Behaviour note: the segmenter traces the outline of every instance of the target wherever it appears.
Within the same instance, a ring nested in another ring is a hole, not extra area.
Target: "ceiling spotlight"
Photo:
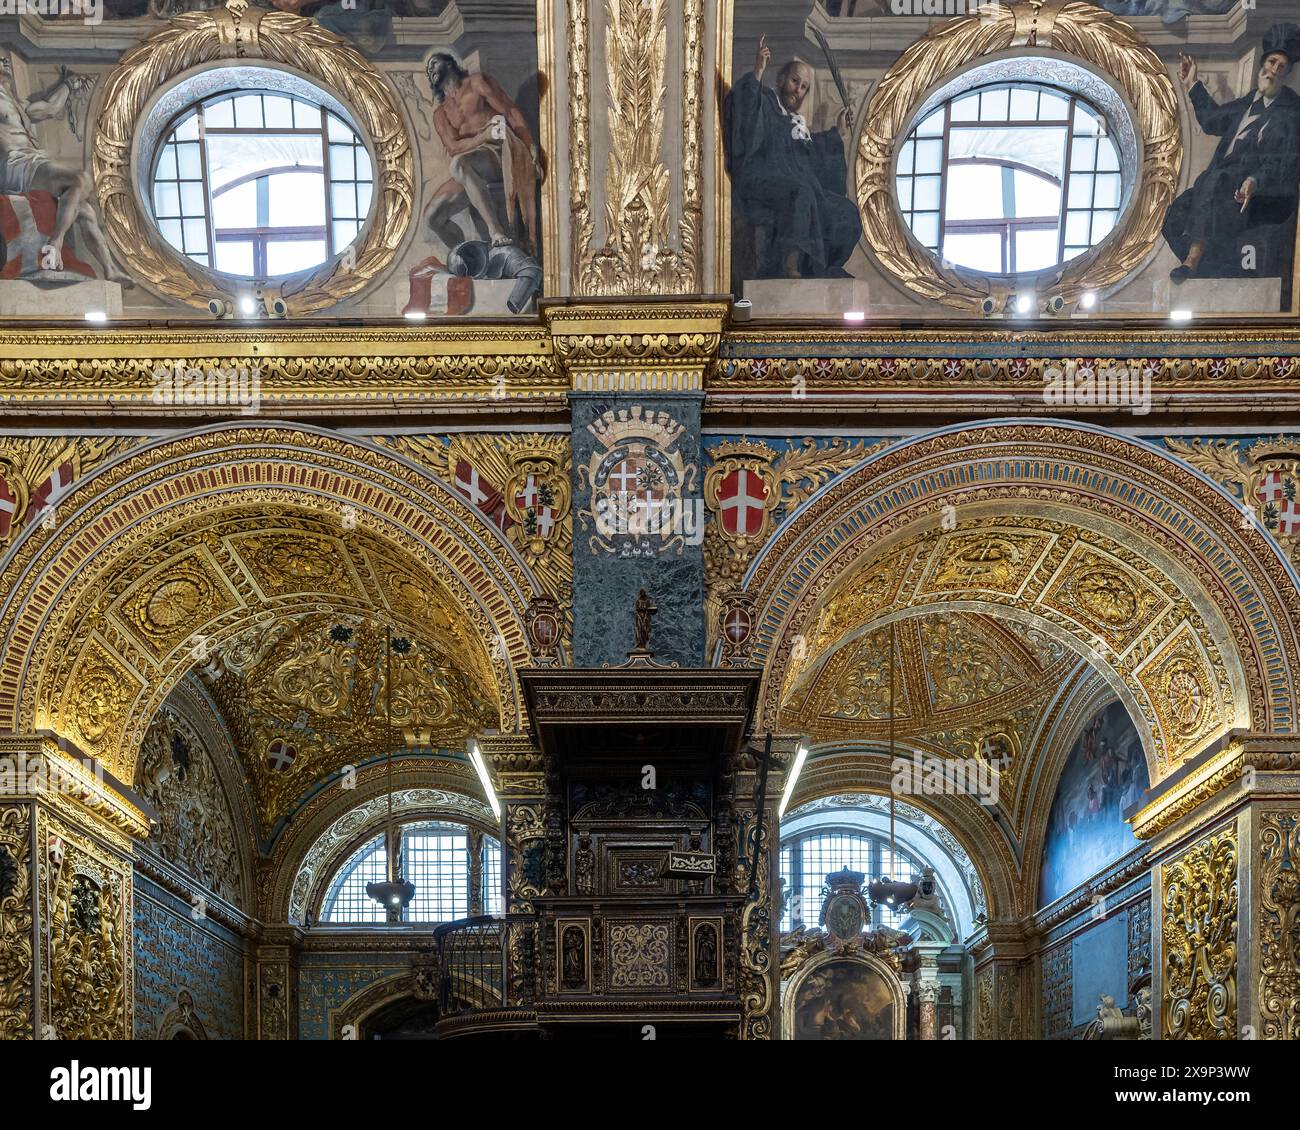
[[[1086,310],[1092,310],[1097,304],[1097,295],[1095,291],[1086,291],[1081,296],[1079,302],[1079,308]]]
[[[257,308],[257,304],[251,296],[245,295],[239,299],[239,308],[241,313],[246,316],[252,316]]]
[[[95,310],[85,312],[85,321],[92,323],[105,323],[108,318],[107,312]]]

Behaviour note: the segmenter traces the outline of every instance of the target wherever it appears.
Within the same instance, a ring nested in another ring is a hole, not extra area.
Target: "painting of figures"
[[[894,1038],[895,1024],[893,995],[880,973],[862,961],[846,959],[829,961],[808,973],[797,985],[793,1011],[795,1040],[889,1040]]]
[[[1135,224],[1143,230],[1141,249],[1089,299],[1091,310],[1166,319],[1175,308],[1200,314],[1269,315],[1294,311],[1300,171],[1300,28],[1289,0],[1259,0],[1233,19],[1234,0],[1096,0],[1099,17],[1150,55],[1177,140],[1168,193],[1147,212],[1142,185],[1167,174],[1140,159],[1151,124],[1137,119],[1120,76],[1099,76],[1091,61],[1073,67],[1068,50],[1002,56],[953,69],[907,104],[911,115],[887,136],[881,135],[878,96],[907,82],[895,67],[909,49],[958,20],[999,19],[1007,5],[980,6],[977,0],[754,0],[735,6],[730,78],[720,113],[723,182],[729,210],[731,291],[761,317],[797,317],[857,311],[873,318],[946,317],[981,313],[978,298],[966,304],[935,299],[948,286],[992,293],[999,302],[981,315],[1001,315],[1008,293],[1052,291],[1071,270],[1105,262]],[[951,279],[935,290],[929,273]]]
[[[1139,737],[1122,704],[1116,702],[1095,716],[1087,725],[1071,750],[1059,782],[1048,821],[1040,888],[1040,906],[1055,901],[1139,844],[1122,814],[1143,798],[1149,786],[1148,772]]]
[[[233,8],[221,0],[88,0],[32,19],[0,17],[0,311],[0,315],[102,307],[108,314],[150,317],[178,312],[163,289],[127,255],[116,253],[101,217],[91,165],[96,120],[118,61],[170,28],[205,19],[302,17],[353,48],[381,82],[399,115],[412,160],[413,196],[387,280],[328,310],[362,316],[508,316],[534,313],[543,285],[542,197],[547,176],[542,120],[549,112],[537,57],[536,0],[250,0]],[[308,137],[311,95],[243,74],[226,89],[205,87],[199,99],[176,97],[172,120],[149,128],[149,149],[133,168],[150,221],[178,257],[227,276],[214,290],[240,286],[293,296],[295,274],[338,260],[340,271],[351,271],[366,232],[379,225],[382,194],[374,173],[390,140],[368,136],[355,89],[322,89],[331,134]],[[265,163],[230,156],[245,128],[264,137]],[[257,96],[265,100],[247,121],[229,118],[231,98]],[[288,58],[281,69],[303,71]]]

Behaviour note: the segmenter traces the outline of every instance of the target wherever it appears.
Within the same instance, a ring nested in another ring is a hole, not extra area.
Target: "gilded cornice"
[[[1025,921],[1024,928],[1031,936],[1040,936],[1069,920],[1073,916],[1098,905],[1097,901],[1121,889],[1150,870],[1150,853],[1145,845],[1130,853],[1097,876],[1085,883],[1072,894],[1053,903]]]
[[[574,391],[590,391],[622,388],[644,390],[690,390],[703,388],[706,375],[716,360],[729,307],[726,301],[675,300],[655,303],[609,302],[579,302],[544,306],[543,314],[556,358],[570,378]]]
[[[47,732],[32,736],[0,734],[0,758],[16,768],[19,758],[25,758],[25,789],[3,795],[45,802],[79,825],[86,826],[86,817],[92,818],[91,827],[120,849],[127,848],[130,838],[143,839],[148,837],[152,815],[139,800],[119,790],[113,781],[105,776],[100,763],[63,748],[53,734]]]
[[[561,397],[569,389],[543,328],[533,325],[416,328],[376,327],[365,329],[266,326],[230,328],[180,326],[168,330],[113,328],[92,332],[67,329],[21,329],[6,333],[0,344],[0,390],[9,408],[111,404],[118,410],[183,414],[186,405],[154,405],[155,371],[181,363],[186,370],[257,370],[261,412],[297,406],[319,410],[330,405],[400,407],[443,401],[501,407]],[[212,407],[191,407],[196,414],[212,414]]]
[[[843,325],[729,326],[729,301],[685,299],[591,301],[547,304],[535,320],[360,326],[274,322],[228,326],[191,320],[160,328],[129,324],[94,330],[15,324],[0,342],[0,392],[10,416],[32,410],[73,411],[111,406],[115,414],[212,416],[211,405],[154,404],[155,372],[180,362],[187,370],[257,370],[261,414],[316,415],[341,408],[376,412],[421,406],[497,414],[530,410],[563,412],[566,392],[606,388],[703,389],[714,397],[771,397],[788,404],[795,386],[803,413],[815,407],[809,398],[869,394],[894,397],[924,390],[931,412],[944,408],[944,394],[1018,393],[1040,401],[1050,368],[1064,364],[1148,368],[1156,408],[1171,397],[1215,398],[1215,404],[1254,412],[1262,388],[1275,403],[1300,399],[1300,330],[1293,325],[1266,324],[1180,331],[1097,325],[1010,329],[963,321],[941,329],[844,329]]]
[[[138,845],[132,858],[137,872],[168,893],[193,906],[202,905],[204,917],[243,937],[256,940],[260,935],[260,929],[255,919],[201,885],[196,883],[150,849]],[[196,897],[203,899],[201,904],[195,902]]]
[[[1212,803],[1214,812],[1204,812],[1198,823],[1203,825],[1209,817],[1217,818],[1236,803],[1244,800],[1252,793],[1269,791],[1268,781],[1259,777],[1261,773],[1287,774],[1289,779],[1300,772],[1300,739],[1293,735],[1266,735],[1234,731],[1222,749],[1210,756],[1198,767],[1164,791],[1133,816],[1132,823],[1135,834],[1143,840],[1149,840],[1171,829],[1186,817]]]

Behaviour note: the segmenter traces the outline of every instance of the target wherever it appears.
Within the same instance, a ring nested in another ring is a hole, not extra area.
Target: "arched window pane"
[[[828,875],[848,868],[863,873],[868,884],[883,875],[908,882],[916,881],[925,863],[900,849],[891,857],[888,839],[873,834],[828,829],[805,833],[782,843],[779,872],[793,895],[781,917],[780,929],[787,932],[801,925],[810,928],[817,926],[822,902],[822,891]],[[873,927],[885,925],[898,929],[908,915],[882,906],[874,909]]]
[[[387,920],[384,908],[366,894],[366,883],[386,880],[387,876],[387,856],[383,836],[378,836],[357,850],[341,869],[324,902],[321,918],[322,922],[349,923],[379,923]]]
[[[502,916],[504,911],[502,864],[500,843],[493,838],[485,836],[483,840],[482,857],[482,905],[484,914],[495,916]]]
[[[469,863],[466,831],[447,825],[422,825],[405,830],[403,836],[405,875],[416,884],[416,895],[407,908],[406,920],[420,922],[442,922],[467,917],[469,912]]]

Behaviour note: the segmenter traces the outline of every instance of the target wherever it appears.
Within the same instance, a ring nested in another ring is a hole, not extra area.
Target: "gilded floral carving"
[[[1162,1039],[1237,1039],[1236,992],[1238,922],[1237,837],[1234,823],[1198,841],[1179,858],[1162,866]]]
[[[33,1037],[33,976],[31,862],[30,839],[31,806],[23,804],[0,805],[0,1040],[29,1039]]]
[[[1255,880],[1259,901],[1257,934],[1258,940],[1258,996],[1261,1025],[1259,1037],[1265,1039],[1300,1040],[1300,810],[1263,810],[1259,814],[1259,874]]]

